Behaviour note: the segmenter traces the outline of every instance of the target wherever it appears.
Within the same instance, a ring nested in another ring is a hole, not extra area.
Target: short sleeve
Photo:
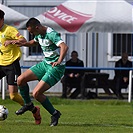
[[[9,33],[8,33],[11,38],[9,39],[18,39],[23,38],[23,37],[17,29],[13,27],[9,27],[10,29],[9,28]]]
[[[36,42],[38,42],[38,37],[36,35],[34,38],[35,43]]]
[[[63,42],[63,41],[60,36],[60,34],[55,31],[53,31],[49,33],[48,36],[48,37],[50,40],[51,41],[57,46],[59,46],[59,44]]]

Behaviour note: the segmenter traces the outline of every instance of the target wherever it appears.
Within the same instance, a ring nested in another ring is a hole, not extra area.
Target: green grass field
[[[48,112],[47,113],[38,102],[34,101],[33,102],[41,108],[42,122],[40,125],[35,125],[34,122],[31,112],[27,112],[24,114],[20,116],[16,116],[14,112],[21,107],[16,103],[7,98],[6,100],[1,100],[0,98],[0,104],[4,105],[9,109],[9,113],[8,118],[4,121],[0,121],[0,133],[133,133],[133,112],[132,105],[127,102],[128,101],[110,100],[70,100],[62,99],[55,97],[51,97],[50,99],[54,106],[61,111],[62,115],[59,121],[59,125],[55,127],[49,127],[50,120],[50,116]]]

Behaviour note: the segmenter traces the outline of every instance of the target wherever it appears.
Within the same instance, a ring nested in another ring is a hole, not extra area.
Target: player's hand
[[[6,40],[4,44],[4,46],[9,46],[7,45],[13,44],[13,45],[18,43],[18,41],[16,40]]]
[[[6,40],[8,41],[5,41],[4,46],[9,46],[7,45],[12,44],[10,40]]]
[[[56,61],[58,62],[53,62],[49,63],[53,66],[52,67],[56,66],[60,64],[60,62]]]
[[[24,46],[24,43],[17,43],[16,46],[19,47]]]

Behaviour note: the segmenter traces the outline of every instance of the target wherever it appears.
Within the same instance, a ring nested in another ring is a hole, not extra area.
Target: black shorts
[[[6,76],[7,84],[10,85],[17,85],[17,77],[21,74],[21,70],[19,62],[19,60],[14,61],[12,64],[5,66],[0,66],[0,79],[1,79]]]

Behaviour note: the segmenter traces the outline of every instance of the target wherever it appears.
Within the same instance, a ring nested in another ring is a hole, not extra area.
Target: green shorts
[[[65,65],[58,65],[54,67],[51,66],[51,64],[48,64],[44,61],[41,62],[31,67],[30,69],[37,77],[39,81],[42,80],[52,87],[53,86],[60,80],[63,75],[65,71]]]

